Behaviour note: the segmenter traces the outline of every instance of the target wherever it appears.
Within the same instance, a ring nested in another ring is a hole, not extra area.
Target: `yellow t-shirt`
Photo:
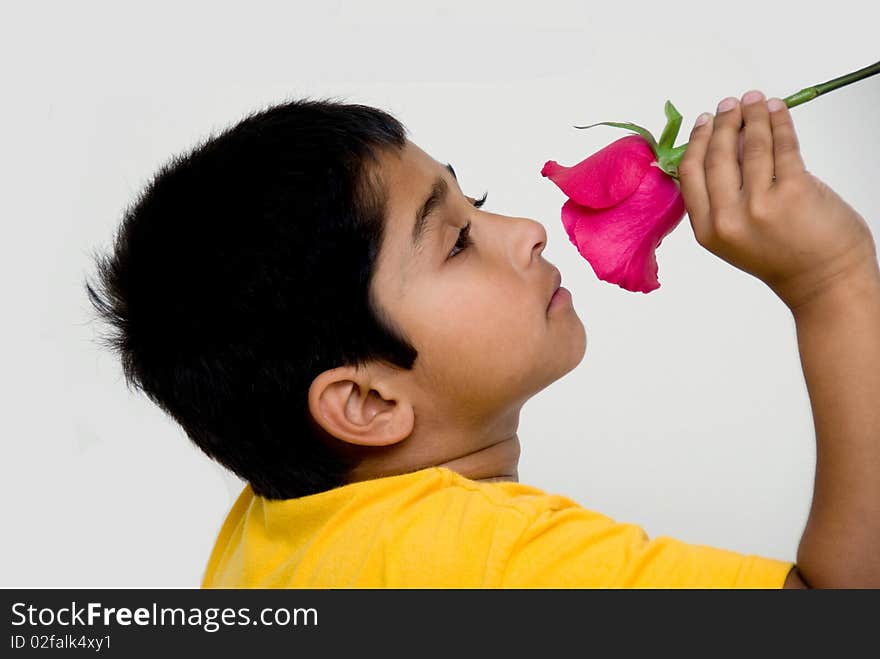
[[[256,496],[248,484],[227,515],[208,562],[202,588],[351,587],[431,588],[534,587],[742,587],[781,588],[792,563],[686,543],[662,536],[650,541],[642,529],[585,509],[571,499],[514,482],[475,482],[445,468],[433,467],[406,474],[359,482],[300,498],[272,501]]]

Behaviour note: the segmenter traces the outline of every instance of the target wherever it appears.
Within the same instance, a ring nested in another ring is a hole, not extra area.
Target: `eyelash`
[[[459,248],[460,251],[456,252],[451,252],[449,258],[453,258],[465,250],[473,244],[469,237],[469,232],[471,224],[469,220],[466,225],[460,230],[459,235],[454,247]],[[477,208],[481,207],[485,204],[488,194],[488,190],[481,198],[474,201],[473,206]]]

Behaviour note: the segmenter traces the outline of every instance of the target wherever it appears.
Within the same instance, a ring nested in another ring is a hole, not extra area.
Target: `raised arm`
[[[799,546],[796,568],[789,576],[785,587],[880,587],[880,272],[874,240],[863,218],[823,182],[805,170],[789,110],[779,103],[770,108],[761,95],[754,103],[735,100],[705,124],[695,127],[679,169],[682,191],[697,240],[705,248],[736,267],[764,281],[791,310],[795,318],[800,356],[812,407],[817,441],[815,488],[808,522]]]
[[[792,310],[795,318],[801,362],[810,398],[817,441],[814,495],[807,525],[799,546],[797,564],[804,581],[813,587],[880,587],[880,270],[876,267],[860,269],[831,283],[827,289]]]

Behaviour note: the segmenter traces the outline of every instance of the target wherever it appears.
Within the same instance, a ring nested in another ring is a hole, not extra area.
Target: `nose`
[[[547,235],[546,230],[540,222],[526,218],[523,219],[526,223],[525,236],[525,241],[529,251],[529,263],[534,260],[538,259],[546,247],[547,239]]]
[[[540,256],[547,245],[547,234],[543,225],[538,221],[523,217],[509,216],[492,213],[491,215],[500,220],[498,231],[498,236],[504,236],[504,240],[498,242],[507,258],[518,266],[524,269],[529,269]]]

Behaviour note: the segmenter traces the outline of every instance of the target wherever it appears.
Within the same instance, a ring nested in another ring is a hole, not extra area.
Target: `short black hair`
[[[119,355],[127,386],[139,389],[176,421],[203,452],[250,483],[255,493],[270,499],[286,499],[317,493],[345,484],[353,464],[309,414],[307,397],[311,382],[320,372],[344,365],[362,366],[372,359],[411,370],[418,353],[372,297],[370,286],[384,234],[387,191],[377,164],[381,152],[405,147],[407,129],[387,111],[333,99],[299,98],[257,111],[182,155],[172,156],[126,209],[115,236],[112,254],[93,253],[99,283],[84,283],[90,302],[112,331],[99,342]]]

